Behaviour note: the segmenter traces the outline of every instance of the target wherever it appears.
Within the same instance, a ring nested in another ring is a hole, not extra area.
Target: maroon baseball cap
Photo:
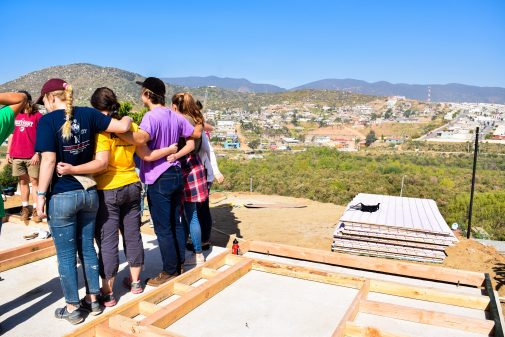
[[[55,91],[61,90],[65,90],[66,85],[67,87],[67,82],[61,79],[57,78],[54,78],[49,80],[42,86],[41,93],[35,104],[43,105],[43,97],[48,93]]]

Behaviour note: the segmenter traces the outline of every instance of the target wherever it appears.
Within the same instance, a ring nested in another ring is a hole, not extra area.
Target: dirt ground
[[[330,250],[335,225],[343,212],[345,207],[327,203],[321,203],[306,199],[288,197],[264,195],[244,192],[216,192],[211,194],[210,204],[214,224],[212,234],[212,244],[225,247],[231,234],[249,240],[261,240],[323,250]],[[501,297],[505,297],[505,256],[501,255],[492,247],[486,246],[472,239],[468,240],[456,233],[460,241],[456,245],[446,249],[447,257],[442,266],[458,269],[489,273],[495,283],[495,287]],[[246,208],[244,205],[250,203],[279,203],[289,205],[304,205],[304,208]],[[154,234],[153,230],[149,225],[149,217],[147,211],[142,221],[146,224],[141,228],[144,233]],[[8,197],[6,208],[20,206],[20,196]]]

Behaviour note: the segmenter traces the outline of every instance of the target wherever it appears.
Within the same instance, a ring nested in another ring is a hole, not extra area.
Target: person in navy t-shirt
[[[55,310],[55,318],[64,319],[73,324],[78,324],[84,320],[83,309],[95,315],[102,313],[103,307],[97,302],[97,297],[100,293],[98,260],[94,245],[94,233],[95,221],[98,208],[98,198],[94,181],[90,174],[104,170],[108,164],[108,153],[95,155],[95,136],[102,131],[124,133],[130,129],[131,118],[125,116],[121,121],[114,120],[94,109],[72,106],[72,87],[61,79],[50,79],[42,88],[37,104],[43,103],[49,113],[41,118],[38,125],[35,151],[43,153],[40,168],[37,208],[40,218],[46,217],[45,207],[47,202],[48,223],[55,243],[61,284],[67,305]],[[83,267],[86,289],[86,297],[80,300],[78,292],[76,253],[79,254]],[[80,174],[74,174],[75,167],[79,168]]]

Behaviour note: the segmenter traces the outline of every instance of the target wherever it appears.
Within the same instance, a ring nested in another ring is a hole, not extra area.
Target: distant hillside
[[[29,73],[14,80],[0,85],[0,92],[15,90],[26,90],[31,93],[34,100],[39,96],[42,85],[49,79],[57,77],[65,80],[74,86],[74,97],[76,105],[90,105],[89,101],[92,94],[96,88],[105,86],[113,89],[121,101],[130,101],[137,105],[137,107],[141,104],[140,99],[140,87],[134,82],[145,80],[144,76],[116,68],[99,66],[90,64],[72,64],[68,65],[51,67]],[[182,87],[167,86],[167,91],[173,93],[176,91],[183,91]]]
[[[286,91],[286,90],[277,86],[268,84],[259,84],[253,83],[246,79],[224,78],[213,76],[209,76],[205,77],[190,77],[168,78],[163,78],[164,81],[171,84],[180,85],[194,88],[210,86],[214,86],[225,89],[248,93],[274,93]]]
[[[505,104],[505,88],[495,87],[482,87],[466,85],[454,83],[442,85],[428,85],[394,84],[383,81],[372,83],[359,80],[349,79],[325,79],[306,84],[290,90],[312,89],[319,90],[323,89],[332,90],[341,90],[368,95],[387,96],[391,96],[396,95],[418,100],[426,101],[428,94],[428,87],[431,87],[431,100],[435,102],[472,102],[495,103]]]
[[[94,90],[99,87],[107,86],[115,91],[120,101],[131,101],[137,110],[142,106],[139,98],[140,88],[134,81],[145,79],[142,75],[115,68],[98,66],[90,64],[71,64],[69,65],[51,67],[29,73],[14,80],[0,85],[0,92],[16,90],[28,90],[36,100],[44,82],[51,78],[58,77],[63,78],[74,86],[75,104],[89,106],[89,100]],[[332,106],[340,106],[352,104],[360,104],[372,101],[377,97],[331,90],[311,90],[289,91],[274,93],[248,93],[231,90],[222,89],[216,86],[211,88],[204,87],[194,88],[167,84],[167,102],[175,92],[189,91],[198,99],[207,104],[205,108],[222,110],[237,109],[256,111],[262,107],[272,104],[294,103],[298,102]],[[207,93],[207,101],[205,102],[205,93]]]

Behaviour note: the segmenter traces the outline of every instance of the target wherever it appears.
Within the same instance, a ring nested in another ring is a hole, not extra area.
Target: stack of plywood
[[[360,193],[350,202],[339,221],[335,230],[332,251],[372,256],[393,258],[418,261],[442,263],[446,255],[444,251],[446,247],[454,244],[457,240],[440,213],[434,200],[428,199],[412,198]],[[379,209],[374,212],[363,212],[352,207],[361,204],[368,205],[376,205],[380,203]]]

